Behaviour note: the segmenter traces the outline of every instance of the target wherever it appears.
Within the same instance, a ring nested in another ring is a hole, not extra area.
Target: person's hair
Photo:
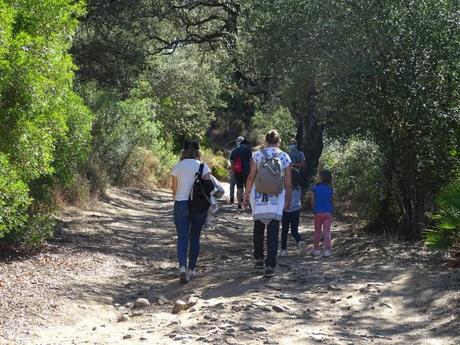
[[[279,143],[281,139],[279,134],[278,131],[277,131],[273,129],[266,133],[265,140],[268,145],[275,145]]]
[[[320,179],[321,182],[330,185],[332,182],[332,175],[330,171],[325,169],[325,170],[320,171],[319,175]]]
[[[246,139],[244,139],[241,143],[241,145],[244,145],[249,146],[249,141]]]
[[[187,159],[194,159],[201,160],[201,154],[198,142],[196,141],[195,141],[185,140],[183,148],[181,152],[180,160]]]

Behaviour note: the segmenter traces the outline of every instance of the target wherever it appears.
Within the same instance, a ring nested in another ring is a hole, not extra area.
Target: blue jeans
[[[196,214],[190,214],[189,210],[188,201],[175,201],[174,206],[174,220],[176,228],[178,240],[177,241],[177,252],[179,264],[179,267],[187,267],[187,251],[189,247],[189,253],[188,268],[195,269],[200,250],[200,235],[207,216],[207,212],[195,215]]]

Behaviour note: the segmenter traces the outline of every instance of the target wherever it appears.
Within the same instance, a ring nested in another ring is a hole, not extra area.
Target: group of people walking
[[[236,141],[237,146],[230,154],[231,175],[230,202],[234,204],[234,188],[236,184],[238,209],[250,207],[254,222],[253,237],[255,268],[263,270],[265,278],[274,276],[278,255],[287,256],[287,240],[289,229],[297,244],[297,249],[301,252],[306,250],[306,244],[298,232],[299,228],[302,192],[302,170],[305,166],[305,156],[298,148],[295,139],[289,140],[287,153],[281,150],[281,137],[275,129],[266,133],[264,146],[253,153],[247,140],[239,136]],[[212,175],[208,166],[202,162],[198,142],[187,141],[184,145],[179,163],[175,165],[172,171],[172,187],[174,199],[174,218],[177,234],[177,249],[180,283],[186,283],[196,276],[196,266],[200,248],[200,235],[203,228],[217,208],[216,198],[222,196],[223,189],[219,182]],[[331,253],[331,227],[333,207],[333,190],[331,186],[332,178],[330,171],[324,170],[319,173],[319,181],[309,189],[309,197],[312,203],[315,231],[312,254],[316,256],[330,257]],[[320,251],[321,234],[324,242],[324,251]],[[280,224],[281,226],[281,248],[278,248]],[[263,247],[266,232],[266,255]]]

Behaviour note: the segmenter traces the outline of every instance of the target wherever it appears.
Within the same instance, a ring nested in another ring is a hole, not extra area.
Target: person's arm
[[[303,159],[298,163],[291,163],[291,166],[295,168],[305,168],[306,166],[306,161],[307,160]]]
[[[314,193],[313,191],[309,191],[308,193],[308,197],[309,197],[312,210],[314,209]]]
[[[249,194],[251,191],[254,183],[257,170],[257,166],[255,161],[253,158],[250,163],[250,171],[246,181],[246,186],[243,198],[243,204],[245,207],[249,206]]]
[[[286,189],[285,198],[285,205],[284,209],[286,210],[290,208],[291,199],[292,191],[292,165],[288,166],[288,167],[285,172],[285,191]]]
[[[174,176],[172,176],[172,181],[171,186],[173,197],[174,200],[175,198],[175,197],[177,189],[177,178]]]

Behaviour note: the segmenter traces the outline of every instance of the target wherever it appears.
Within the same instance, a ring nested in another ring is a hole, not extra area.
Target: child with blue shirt
[[[313,186],[310,192],[311,199],[314,216],[314,226],[315,230],[314,237],[314,245],[313,256],[321,256],[321,250],[320,252],[319,247],[321,236],[321,232],[323,232],[324,245],[325,249],[322,255],[324,257],[329,257],[331,254],[331,230],[333,206],[333,190],[331,186],[332,178],[331,172],[327,170],[324,170],[319,173],[320,182]]]

